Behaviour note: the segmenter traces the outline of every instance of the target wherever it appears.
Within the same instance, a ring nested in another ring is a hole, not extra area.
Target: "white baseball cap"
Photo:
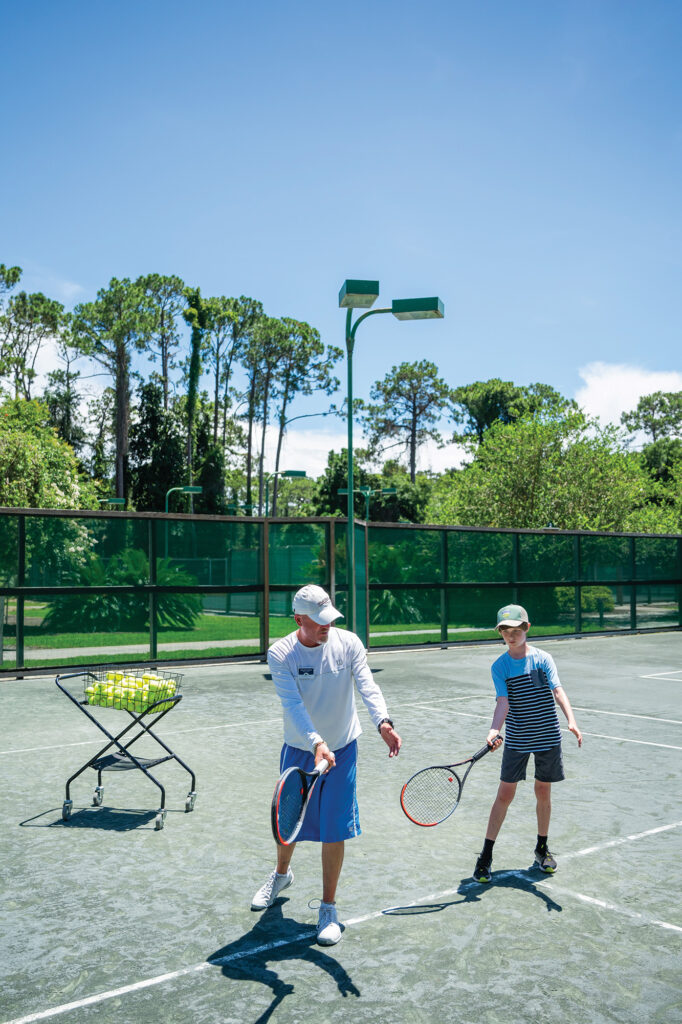
[[[297,591],[293,598],[293,610],[295,614],[306,615],[318,624],[323,625],[329,624],[339,617],[344,617],[333,605],[329,596],[324,589],[316,585],[306,585]]]

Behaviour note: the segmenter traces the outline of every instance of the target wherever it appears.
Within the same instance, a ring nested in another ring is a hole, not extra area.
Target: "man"
[[[298,840],[322,843],[322,894],[316,940],[322,945],[333,945],[342,937],[334,902],[345,851],[345,840],[360,835],[356,790],[357,738],[362,732],[356,709],[353,681],[392,758],[399,753],[402,741],[394,728],[383,696],[369,669],[363,644],[357,635],[331,625],[342,614],[335,609],[328,594],[320,586],[306,585],[293,596],[293,611],[297,629],[269,647],[268,663],[283,710],[284,740],[280,761],[280,772],[294,765],[308,772],[323,759],[330,765],[315,789]],[[262,910],[272,905],[283,890],[292,884],[294,876],[289,865],[296,845],[277,846],[277,866],[252,900],[252,910]]]

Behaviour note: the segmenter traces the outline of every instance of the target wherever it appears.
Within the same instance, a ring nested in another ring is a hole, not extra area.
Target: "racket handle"
[[[315,772],[321,775],[325,773],[329,767],[329,762],[323,759],[317,764],[315,768]]]
[[[490,752],[494,748],[487,744],[472,756],[472,762],[475,762]],[[502,734],[498,734],[497,739],[503,740]]]

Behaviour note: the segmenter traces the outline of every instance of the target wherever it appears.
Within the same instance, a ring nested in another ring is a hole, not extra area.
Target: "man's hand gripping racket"
[[[421,770],[411,777],[404,785],[401,792],[400,801],[403,812],[413,823],[425,827],[435,826],[445,820],[454,813],[460,801],[465,781],[473,765],[488,753],[500,745],[503,739],[499,734],[473,755],[465,760],[449,765],[432,766]],[[468,764],[466,772],[461,779],[454,769]]]
[[[294,842],[301,829],[309,802],[318,779],[329,769],[329,762],[321,759],[312,772],[306,772],[297,767],[291,767],[280,776],[273,795],[271,809],[271,822],[273,835],[277,844],[287,846]]]

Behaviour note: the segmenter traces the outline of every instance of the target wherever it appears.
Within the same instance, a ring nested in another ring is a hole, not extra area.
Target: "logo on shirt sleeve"
[[[299,667],[298,672],[298,676],[314,676],[314,667]]]

